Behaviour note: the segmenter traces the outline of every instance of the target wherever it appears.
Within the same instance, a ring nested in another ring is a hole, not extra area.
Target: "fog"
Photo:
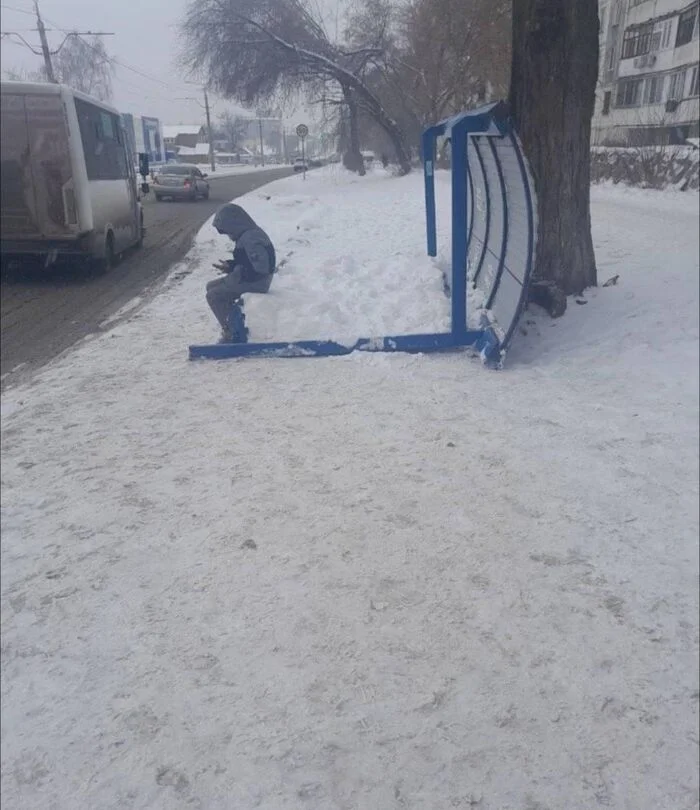
[[[64,37],[63,30],[98,31],[113,32],[113,36],[104,37],[107,51],[114,60],[113,95],[112,103],[121,111],[157,117],[164,123],[199,123],[204,121],[202,87],[186,83],[188,78],[176,62],[180,50],[179,27],[187,6],[187,0],[146,0],[136,3],[131,0],[97,6],[93,0],[41,0],[40,8],[48,33],[50,48],[58,48]],[[9,0],[8,4],[1,4],[1,32],[18,32],[36,49],[40,50],[32,4],[26,0]],[[31,52],[26,46],[16,43],[16,37],[3,37],[0,53],[0,62],[3,74],[8,70],[38,70],[43,58]],[[312,113],[300,105],[295,109],[285,110],[285,123],[291,126],[309,119]],[[242,111],[238,105],[211,95],[213,119],[224,110]]]

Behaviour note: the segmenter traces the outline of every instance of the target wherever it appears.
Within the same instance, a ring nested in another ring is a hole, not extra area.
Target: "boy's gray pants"
[[[259,293],[268,293],[273,275],[262,276],[254,281],[242,281],[241,276],[241,271],[238,267],[218,280],[217,278],[207,284],[206,291],[207,302],[218,321],[224,331],[228,330],[229,317],[235,302],[246,292]]]

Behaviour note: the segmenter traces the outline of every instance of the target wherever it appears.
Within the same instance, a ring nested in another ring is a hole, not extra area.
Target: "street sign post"
[[[303,179],[306,180],[306,169],[305,146],[305,140],[309,132],[308,127],[304,124],[299,124],[296,128],[296,133],[301,141],[302,158],[303,166]]]

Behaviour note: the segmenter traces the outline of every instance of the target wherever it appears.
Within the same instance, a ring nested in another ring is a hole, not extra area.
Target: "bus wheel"
[[[92,261],[93,271],[97,274],[105,274],[115,266],[116,262],[116,256],[114,248],[114,241],[113,234],[110,232],[107,236],[105,247],[105,255],[98,259]]]

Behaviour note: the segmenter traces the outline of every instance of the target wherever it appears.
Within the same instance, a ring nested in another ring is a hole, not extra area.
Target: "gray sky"
[[[196,98],[202,104],[202,89],[185,84],[186,78],[175,63],[179,51],[178,25],[185,12],[188,0],[115,0],[98,6],[94,0],[40,0],[40,9],[47,28],[112,31],[114,36],[104,37],[109,55],[119,60],[113,82],[114,92],[113,104],[121,111],[158,117],[164,124],[197,123],[204,120],[204,112],[197,102],[178,99]],[[1,0],[1,31],[19,31],[37,50],[39,46],[38,34],[30,29],[36,27],[31,0]],[[24,68],[34,71],[42,61],[24,46],[14,44],[4,38],[0,52],[1,70]],[[301,108],[286,111],[285,123],[292,126],[309,119],[309,112]],[[234,103],[211,97],[213,117],[228,109],[235,112]],[[59,31],[49,31],[50,46],[56,48],[64,37]]]

